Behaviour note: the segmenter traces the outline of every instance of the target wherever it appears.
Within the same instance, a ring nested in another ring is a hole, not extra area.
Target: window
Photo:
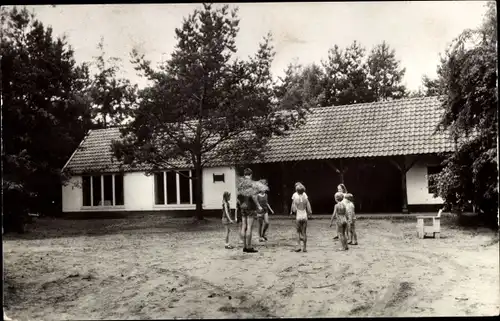
[[[181,171],[171,171],[156,173],[154,174],[155,180],[154,179],[155,189],[155,205],[170,205],[189,204],[193,204],[193,183],[190,178],[191,174],[191,170],[185,170]]]
[[[92,198],[93,202],[90,204],[93,206],[102,206],[102,199],[101,186],[102,188],[101,176],[93,176],[91,177],[92,181]]]
[[[173,172],[166,172],[166,181],[167,199],[167,203],[170,204],[177,204],[177,198],[176,173],[172,171]]]
[[[225,180],[224,174],[213,174],[213,180],[214,184],[216,182],[224,182]]]
[[[431,176],[431,175],[440,173],[441,172],[443,167],[441,166],[429,166],[427,169],[428,190],[428,193],[433,194],[437,191],[437,188],[434,180]]]
[[[181,171],[183,172],[179,172],[178,178],[179,182],[179,190],[180,204],[190,204],[191,202],[191,189],[190,185],[191,185],[190,175],[190,171]]]
[[[104,175],[103,177],[104,191],[104,198],[103,205],[108,206],[114,205],[113,204],[113,189],[112,184],[113,176],[111,175]]]
[[[105,175],[82,176],[83,206],[107,206],[124,205],[124,192],[123,175],[119,174],[107,174]]]
[[[115,185],[115,191],[114,196],[115,194],[115,201],[114,205],[124,205],[124,182],[123,175],[114,175]]]
[[[160,173],[156,173],[154,174],[155,182],[155,204],[164,204],[165,202],[165,197],[164,178],[164,173],[162,172]]]
[[[83,206],[91,206],[91,177],[89,176],[85,176],[82,178],[82,182],[83,200]]]

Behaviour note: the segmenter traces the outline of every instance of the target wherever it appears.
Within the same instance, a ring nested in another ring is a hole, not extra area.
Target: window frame
[[[88,174],[82,175],[82,184],[83,184],[84,177],[88,178],[90,187],[88,190],[90,201],[90,205],[83,205],[83,202],[86,198],[84,194],[85,190],[82,185],[82,208],[85,209],[121,209],[125,207],[125,193],[124,174],[120,173],[104,173],[100,174]],[[104,176],[111,176],[112,192],[112,201],[110,205],[105,205]],[[119,205],[116,205],[117,201],[116,178],[117,176],[121,176],[122,180],[122,184],[123,204]],[[95,204],[94,197],[94,178],[99,176],[100,184],[100,191],[101,205]]]
[[[191,208],[195,206],[193,191],[193,183],[192,179],[188,177],[189,195],[189,203],[181,203],[180,178],[181,174],[178,172],[185,172],[192,178],[193,170],[189,169],[181,169],[177,170],[168,170],[155,172],[155,175],[162,173],[163,180],[154,180],[153,197],[153,207],[170,208]],[[175,189],[175,203],[169,203],[168,195],[168,191],[171,187],[167,182],[167,173],[174,172],[175,174],[175,182],[173,185]],[[159,189],[157,186],[158,181],[162,181],[163,185],[163,203],[157,204],[157,193]]]

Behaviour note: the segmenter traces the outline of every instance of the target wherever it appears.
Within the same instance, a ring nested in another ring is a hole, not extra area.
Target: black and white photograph
[[[497,3],[493,1],[339,1],[333,2],[218,2],[2,5],[0,9],[1,34],[2,246],[3,319],[21,321],[44,320],[93,320],[338,318],[488,316],[500,316]]]

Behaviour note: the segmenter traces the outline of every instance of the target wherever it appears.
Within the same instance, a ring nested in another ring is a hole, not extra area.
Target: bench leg
[[[435,232],[434,234],[434,238],[439,239],[440,237],[440,232]]]

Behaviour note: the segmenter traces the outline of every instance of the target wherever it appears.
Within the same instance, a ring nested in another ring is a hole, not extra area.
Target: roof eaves
[[[74,151],[68,160],[63,167],[62,170],[64,172],[66,168],[73,158],[77,151],[79,151],[86,140],[90,135],[90,134],[92,131],[92,129],[89,129],[89,130],[78,146]]]

